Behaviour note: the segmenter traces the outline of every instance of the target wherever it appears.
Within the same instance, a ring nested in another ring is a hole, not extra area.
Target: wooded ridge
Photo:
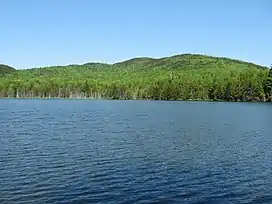
[[[224,101],[271,101],[272,97],[272,72],[269,68],[246,62],[227,58],[209,56],[193,54],[184,54],[174,56],[156,59],[152,58],[136,58],[114,64],[96,63],[88,63],[81,65],[56,66],[21,70],[15,70],[14,68],[4,65],[0,65],[0,97],[5,98],[61,98],[126,99],[170,100],[201,100]]]

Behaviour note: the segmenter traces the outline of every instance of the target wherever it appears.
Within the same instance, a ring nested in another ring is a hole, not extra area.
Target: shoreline
[[[102,98],[82,97],[73,98],[65,97],[0,97],[0,100],[69,100],[96,101],[94,100],[99,101],[148,101],[167,102],[197,102],[216,103],[263,103],[272,103],[272,101],[267,100],[267,101],[248,100],[248,101],[237,101],[217,100],[212,100],[192,99],[186,99],[188,100],[182,99],[173,100],[155,99],[120,99]]]

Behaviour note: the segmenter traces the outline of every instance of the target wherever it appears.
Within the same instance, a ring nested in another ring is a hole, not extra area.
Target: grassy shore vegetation
[[[201,100],[224,101],[271,101],[272,89],[272,73],[269,68],[246,62],[231,59],[191,54],[185,54],[157,59],[149,58],[137,58],[114,64],[90,63],[79,65],[58,66],[20,70],[15,70],[6,66],[1,65],[0,70],[0,97],[5,98],[11,97],[24,98],[83,98],[126,99],[176,100]]]

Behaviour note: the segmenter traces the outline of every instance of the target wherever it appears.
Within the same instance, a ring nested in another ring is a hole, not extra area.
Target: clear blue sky
[[[27,68],[54,65],[61,65],[92,62],[104,62],[111,63],[141,56],[159,57],[185,53],[196,53],[235,58],[269,66],[272,62],[272,0],[266,0],[131,0],[9,0],[0,2],[0,63],[7,64],[19,68]]]

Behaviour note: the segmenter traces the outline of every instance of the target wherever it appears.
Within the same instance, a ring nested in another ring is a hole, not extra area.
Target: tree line
[[[266,68],[244,62],[237,61],[225,58],[215,58],[197,55],[186,55],[160,59],[137,59],[113,65],[94,63],[90,63],[83,65],[76,65],[19,70],[15,72],[8,73],[0,77],[0,97],[5,98],[81,98],[104,99],[121,99],[130,100],[134,99],[157,100],[190,100],[235,101],[272,101],[272,73],[271,69]]]

